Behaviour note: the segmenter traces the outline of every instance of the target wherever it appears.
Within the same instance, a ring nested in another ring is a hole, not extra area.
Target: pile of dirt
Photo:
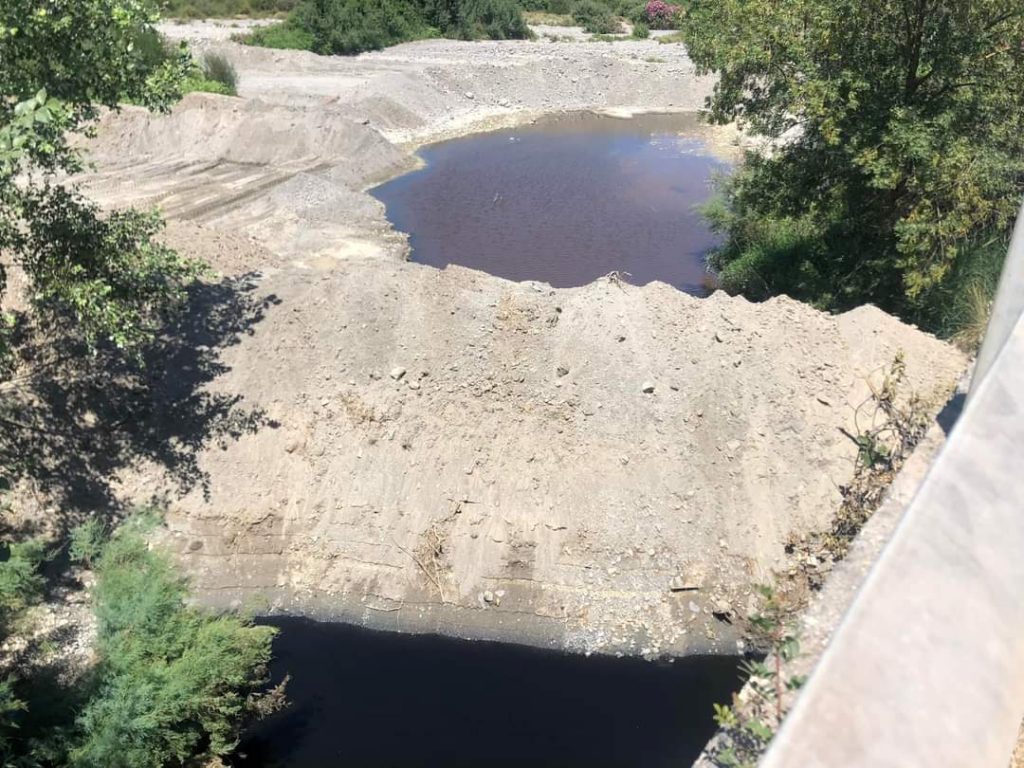
[[[904,351],[911,387],[926,393],[948,391],[966,362],[953,348],[868,306],[836,318],[783,298],[757,305],[719,294],[703,301],[657,283],[640,288],[605,280],[574,290],[507,281],[461,268],[439,270],[404,262],[405,236],[392,230],[365,186],[413,165],[411,143],[480,125],[523,120],[547,108],[695,108],[709,90],[678,46],[661,46],[658,60],[644,54],[655,43],[472,43],[429,41],[344,60],[214,43],[237,63],[244,99],[193,95],[166,118],[132,110],[109,117],[94,147],[99,170],[85,181],[105,203],[158,202],[173,221],[165,237],[185,252],[202,254],[225,273],[255,272],[255,290],[269,299],[262,319],[217,353],[220,373],[204,391],[242,399],[263,413],[262,428],[202,448],[198,462],[207,484],[171,502],[169,538],[208,603],[237,604],[260,594],[273,607],[385,626],[554,643],[578,649],[638,653],[735,652],[736,627],[724,621],[746,612],[752,586],[781,564],[789,535],[827,528],[853,470],[858,448],[845,434],[869,376]],[[140,466],[122,478],[125,498],[148,498],[161,488],[157,466]]]

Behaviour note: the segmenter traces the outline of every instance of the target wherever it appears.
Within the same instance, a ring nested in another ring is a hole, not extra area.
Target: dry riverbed
[[[552,110],[697,110],[714,83],[696,75],[681,46],[642,42],[419,42],[347,59],[240,47],[206,25],[175,25],[176,33],[227,55],[240,71],[240,98],[191,95],[167,117],[130,109],[108,118],[92,150],[97,170],[85,181],[105,204],[159,204],[171,220],[167,238],[185,252],[204,257],[226,276],[249,274],[250,295],[268,298],[261,318],[213,350],[219,371],[204,388],[263,411],[262,428],[204,446],[198,461],[206,485],[171,499],[168,539],[193,577],[198,595],[212,604],[240,604],[259,596],[272,609],[338,617],[376,626],[524,640],[588,651],[735,653],[739,629],[725,620],[747,612],[752,586],[782,564],[789,535],[827,528],[852,473],[858,448],[840,430],[852,428],[852,408],[867,395],[866,380],[904,350],[911,387],[941,399],[965,365],[958,351],[870,307],[832,317],[785,298],[757,305],[721,294],[699,300],[657,282],[641,288],[604,280],[574,290],[507,281],[461,268],[436,269],[407,262],[407,238],[391,228],[368,186],[415,166],[415,145],[479,128],[520,122]],[[125,497],[146,498],[165,481],[155,466],[140,466],[122,478]],[[716,145],[730,152],[731,134],[714,133]]]

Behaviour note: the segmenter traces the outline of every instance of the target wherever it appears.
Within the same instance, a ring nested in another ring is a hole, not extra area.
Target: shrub
[[[194,92],[207,93],[229,96],[235,95],[229,88],[222,83],[207,79],[200,75],[187,78],[183,83],[183,93],[190,93]]]
[[[144,66],[150,70],[154,70],[173,58],[179,52],[179,47],[171,44],[155,30],[151,28],[147,28],[136,34],[133,40],[133,44],[141,59]]]
[[[107,526],[97,518],[90,518],[89,520],[73,529],[70,534],[69,555],[72,561],[83,563],[87,566],[91,566],[101,553],[108,536]]]
[[[644,9],[644,17],[650,28],[662,30],[667,29],[677,29],[681,20],[682,10],[680,6],[667,3],[662,0],[649,0]]]
[[[538,12],[550,14],[566,16],[570,14],[573,4],[572,0],[519,0],[518,5],[522,10],[530,12]]]
[[[633,24],[632,35],[633,37],[639,39],[647,39],[650,33],[650,29],[648,25],[642,21],[638,21]]]
[[[35,539],[8,545],[6,551],[0,554],[0,631],[4,630],[10,616],[29,606],[42,595],[43,581],[40,568],[46,557],[46,550],[42,541]]]
[[[943,337],[950,338],[968,352],[976,351],[985,334],[994,298],[1009,245],[1009,235],[989,231],[963,248],[948,275],[934,288],[923,294],[917,320]]]
[[[798,257],[820,277],[817,289],[779,279],[770,291],[805,297],[833,311],[868,302],[936,330],[943,320],[929,309],[929,296],[956,284],[955,273],[985,237],[1007,238],[1024,192],[1024,68],[1020,64],[1024,22],[1018,4],[999,0],[927,3],[916,8],[909,23],[906,4],[890,0],[868,4],[852,0],[745,1],[692,3],[684,27],[688,53],[701,74],[715,72],[719,78],[707,112],[716,123],[740,120],[745,130],[774,146],[773,153],[751,156],[728,181],[728,204],[732,214],[723,266],[759,258],[756,252],[775,249],[749,236],[759,230],[771,235],[769,221],[800,221],[808,234]],[[971,291],[964,313],[978,317],[985,303],[979,287]],[[790,269],[788,274],[803,280],[803,270]]]
[[[168,0],[164,14],[172,18],[210,18],[244,16],[264,16],[289,12],[297,6],[299,0]]]
[[[497,39],[529,38],[531,34],[518,5],[512,0],[305,0],[284,24],[256,31],[241,40],[249,44],[280,48],[302,48],[321,54],[338,54],[349,55],[437,35],[470,39],[484,38]]]
[[[256,30],[246,35],[237,36],[234,40],[246,44],[275,49],[314,50],[315,38],[311,33],[298,27],[289,20],[283,23],[270,25]]]
[[[293,26],[310,34],[313,40],[312,51],[322,54],[356,54],[363,51],[383,48],[403,42],[430,36],[430,30],[415,6],[406,0],[310,0],[298,8],[289,21]]]
[[[78,719],[70,753],[71,764],[79,768],[161,768],[167,765],[192,765],[228,753],[235,745],[241,724],[256,706],[254,692],[264,681],[274,630],[229,616],[216,616],[186,606],[187,583],[177,574],[166,554],[148,548],[141,524],[130,523],[122,527],[107,544],[98,562],[94,597],[98,628],[98,648],[101,658],[95,674],[94,692]]]
[[[553,14],[567,16],[571,15],[572,7],[572,0],[547,0],[547,10]]]
[[[445,33],[450,35],[454,32],[456,36],[465,39],[487,38],[492,40],[523,39],[531,37],[531,33],[518,6],[511,0],[457,0],[460,10],[460,23],[446,29]]]
[[[572,17],[587,32],[600,35],[615,34],[621,31],[621,26],[608,7],[594,0],[579,0],[573,8]]]
[[[222,84],[232,96],[237,92],[237,73],[234,67],[227,58],[222,55],[213,53],[208,53],[203,57],[202,68],[205,79]]]

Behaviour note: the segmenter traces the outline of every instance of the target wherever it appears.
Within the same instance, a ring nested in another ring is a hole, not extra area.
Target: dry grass
[[[569,27],[578,25],[569,14],[556,14],[544,11],[525,11],[523,15],[527,23],[531,25],[564,26]]]
[[[914,394],[902,396],[900,390],[905,378],[905,365],[902,354],[898,354],[889,369],[882,372],[880,384],[868,380],[872,395],[854,411],[855,434],[847,434],[860,448],[852,482],[841,488],[843,501],[829,531],[789,540],[786,550],[795,563],[789,577],[805,579],[811,589],[820,589],[833,564],[844,558],[857,534],[881,504],[892,482],[928,429],[932,404]]]
[[[686,41],[682,32],[675,32],[673,34],[662,36],[656,38],[659,43],[663,44],[682,43]]]
[[[961,326],[951,339],[963,351],[970,353],[976,352],[979,348],[986,332],[992,309],[992,300],[989,292],[980,283],[971,283],[965,292],[964,297],[964,307],[965,315]]]

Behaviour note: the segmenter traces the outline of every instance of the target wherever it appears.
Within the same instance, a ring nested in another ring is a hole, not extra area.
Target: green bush
[[[105,547],[96,567],[97,579],[94,596],[100,658],[93,683],[93,693],[78,719],[71,741],[70,763],[77,768],[162,768],[169,765],[193,765],[230,751],[237,742],[238,732],[255,705],[252,695],[264,682],[274,631],[231,616],[217,616],[186,606],[187,586],[165,554],[149,548],[143,535],[144,525],[132,521],[121,528]]]
[[[99,519],[94,517],[73,529],[70,534],[69,555],[72,561],[91,566],[99,557],[108,537],[108,529],[105,523]]]
[[[431,36],[431,32],[417,8],[407,0],[309,0],[298,8],[288,23],[312,35],[314,52],[322,54],[356,54],[363,51],[383,48],[403,42]]]
[[[205,79],[222,84],[231,95],[235,95],[237,91],[237,73],[234,67],[227,58],[222,55],[208,52],[204,57],[202,63],[202,69]]]
[[[40,569],[46,558],[46,547],[40,540],[29,540],[0,548],[0,643],[6,640],[10,626],[21,611],[38,601],[43,595],[44,582]],[[17,680],[13,677],[0,678],[0,765],[13,767],[15,752],[14,742],[20,736],[19,731],[26,707],[15,688]]]
[[[909,17],[905,2],[887,0],[866,4],[857,0],[746,0],[689,4],[683,26],[687,51],[701,74],[717,72],[716,90],[708,103],[710,119],[723,124],[738,119],[746,131],[774,146],[770,155],[751,153],[724,186],[729,216],[720,220],[728,242],[715,258],[727,285],[753,297],[784,292],[834,311],[870,302],[936,332],[958,335],[957,324],[980,326],[1002,251],[1024,194],[1024,68],[1021,63],[1024,15],[1008,0],[979,0],[966,4],[946,0],[918,5]]]
[[[921,307],[917,317],[921,324],[933,330],[942,337],[949,338],[968,351],[976,351],[986,332],[991,308],[1009,246],[1008,233],[988,232],[962,248],[948,275],[938,284],[922,296]]]
[[[428,23],[443,31],[445,35],[468,40],[484,38],[499,40],[528,38],[531,34],[519,8],[513,0],[448,0],[435,4],[448,6],[445,11],[439,18],[427,17]]]
[[[200,64],[192,62],[185,78],[180,85],[181,95],[192,92],[205,92],[232,96],[237,94],[237,74],[234,68],[226,58],[218,54],[207,53]],[[134,44],[147,68],[156,69],[184,55],[188,56],[187,50],[183,49],[182,45],[169,42],[153,29],[147,29],[135,37]]]
[[[621,33],[621,25],[613,15],[611,9],[607,6],[594,0],[579,0],[573,8],[572,13],[573,19],[589,33],[601,35]]]
[[[536,12],[549,13],[553,15],[570,15],[573,4],[573,0],[519,0],[518,5],[522,10],[530,12]]]
[[[298,27],[290,21],[263,27],[246,35],[237,36],[234,40],[246,44],[274,49],[313,50],[316,43],[313,34]]]
[[[645,22],[637,21],[633,23],[632,36],[638,39],[647,39],[650,34],[650,28]]]
[[[201,18],[218,18],[242,16],[267,16],[291,12],[297,5],[299,0],[168,0],[163,15],[172,18],[196,19]]]
[[[43,589],[43,579],[39,569],[47,556],[45,546],[40,540],[33,539],[23,542],[6,545],[6,551],[0,550],[0,632],[6,629],[6,625],[12,616],[32,604],[41,597]]]
[[[173,58],[178,54],[180,47],[170,43],[154,29],[146,28],[135,35],[133,42],[135,49],[138,53],[144,66],[150,70],[154,70]]]
[[[531,33],[515,0],[305,0],[283,24],[255,31],[240,40],[249,44],[277,48],[307,49],[323,55],[350,55],[382,48],[404,42],[441,35],[466,39],[514,39],[530,37]]]
[[[210,80],[201,75],[194,75],[187,78],[182,85],[183,93],[190,93],[194,92],[207,93],[229,96],[236,95],[233,91],[224,84],[214,80]]]

